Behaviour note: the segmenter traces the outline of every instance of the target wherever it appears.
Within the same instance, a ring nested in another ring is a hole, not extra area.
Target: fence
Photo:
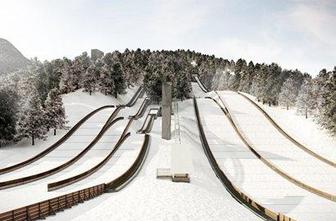
[[[50,199],[20,208],[0,214],[0,221],[11,221],[15,220],[17,221],[42,219],[48,216],[53,215],[57,212],[66,209],[83,202],[93,198],[102,194],[105,192],[105,184],[101,184],[95,186],[84,189]]]

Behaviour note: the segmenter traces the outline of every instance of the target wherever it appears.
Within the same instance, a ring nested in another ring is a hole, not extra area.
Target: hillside
[[[23,68],[29,64],[30,63],[28,59],[24,57],[18,49],[8,41],[4,39],[0,38],[0,74],[12,72],[21,68]]]

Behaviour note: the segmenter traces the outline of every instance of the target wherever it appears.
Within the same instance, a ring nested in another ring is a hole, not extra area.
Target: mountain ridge
[[[0,74],[10,73],[23,68],[30,64],[30,61],[25,57],[23,55],[14,45],[7,40],[3,38],[0,38]]]

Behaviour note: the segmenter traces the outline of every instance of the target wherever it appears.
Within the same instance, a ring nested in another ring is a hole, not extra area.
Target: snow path
[[[265,105],[261,103],[256,101],[255,97],[245,93],[244,94],[253,100],[261,107],[289,134],[298,141],[313,151],[326,158],[336,162],[336,137],[329,134],[327,130],[323,129],[310,117],[307,119],[303,116],[297,115],[295,109],[286,110],[285,108]]]
[[[161,118],[157,118],[154,124],[151,134],[152,140],[148,156],[138,176],[125,188],[118,193],[105,194],[97,198],[80,205],[49,218],[51,220],[224,220],[262,220],[232,198],[228,193],[214,174],[200,144],[198,132],[192,104],[192,99],[179,103],[182,143],[191,147],[192,159],[194,171],[191,174],[191,183],[174,183],[169,180],[164,180],[156,179],[156,168],[170,168],[170,150],[167,146],[172,144],[175,139],[174,136],[171,141],[166,141],[161,139]],[[174,121],[172,121],[172,128],[174,128]]]
[[[78,190],[98,184],[110,181],[117,177],[127,170],[134,161],[139,151],[143,141],[143,135],[136,135],[136,131],[142,123],[142,118],[135,122],[129,130],[132,134],[117,151],[107,164],[106,164],[95,173],[87,178],[70,186],[57,190],[58,191],[47,192],[47,184],[53,182],[76,175],[89,169],[97,164],[109,153],[124,129],[128,121],[127,117],[131,114],[135,113],[140,105],[139,101],[133,108],[126,108],[120,111],[119,116],[125,117],[125,119],[118,122],[110,128],[106,132],[101,139],[86,155],[73,165],[58,173],[44,179],[21,186],[3,190],[0,191],[1,202],[6,202],[6,204],[2,203],[0,205],[0,212],[6,211],[64,194],[70,192]],[[64,158],[69,158],[72,152],[78,153],[82,148],[75,148],[57,152],[55,149],[55,153],[57,160],[65,161]],[[43,169],[54,166],[54,164],[48,160],[47,156],[42,159],[42,163],[32,166],[39,169]],[[83,129],[84,133],[90,133],[97,128],[89,123],[87,127]],[[82,146],[80,142],[86,142],[87,139],[77,138],[75,143],[78,143],[72,147],[80,147],[78,145]],[[105,114],[106,119],[111,115],[111,110],[109,114]],[[103,125],[103,123],[96,127],[100,130]],[[93,119],[91,123],[97,122],[98,116],[97,119]],[[33,194],[26,194],[28,193],[35,193]]]
[[[226,101],[241,129],[259,152],[263,152],[263,156],[271,162],[291,176],[311,186],[334,195],[336,192],[336,177],[335,168],[329,166],[312,156],[308,154],[296,146],[290,141],[281,135],[262,114],[260,111],[245,99],[236,93],[235,92],[220,92],[221,97]]]
[[[23,177],[49,170],[58,166],[66,162],[71,159],[79,153],[90,144],[90,143],[98,134],[102,127],[110,116],[114,109],[112,108],[108,110],[99,112],[93,116],[86,122],[66,141],[58,147],[53,151],[40,159],[31,164],[10,173],[1,175],[0,178],[0,182],[4,181]],[[101,141],[104,142],[104,138],[107,134],[112,135],[111,133],[105,133]],[[107,131],[110,131],[114,129],[114,125]],[[80,160],[75,163],[79,164]],[[85,158],[87,154],[82,157]],[[92,148],[94,148],[98,145],[96,145]]]
[[[98,92],[92,94],[91,96],[87,93],[82,92],[82,90],[78,90],[72,93],[62,95],[64,105],[67,117],[68,124],[67,124],[70,128],[85,116],[92,111],[100,107],[105,105],[118,104],[123,104],[127,103],[134,94],[138,87],[133,87],[135,88],[128,89],[128,93],[118,96],[118,100],[110,96],[106,96]],[[0,167],[3,168],[8,165],[12,165],[23,161],[34,156],[47,148],[61,138],[68,130],[58,130],[57,135],[53,137],[52,133],[54,132],[50,131],[47,140],[36,140],[35,146],[31,146],[30,139],[27,139],[20,142],[18,144],[5,146],[0,148]]]
[[[198,83],[193,82],[191,83],[192,85],[192,90],[195,97],[203,97],[205,94],[201,89],[199,85],[198,84]]]
[[[97,150],[91,153],[91,156],[82,158],[79,163],[75,164],[56,174],[41,180],[21,186],[16,187],[0,191],[0,198],[8,203],[1,205],[0,213],[1,212],[27,205],[71,192],[112,180],[126,170],[134,160],[137,155],[133,153],[123,155],[123,158],[120,158],[120,150],[124,148],[124,151],[131,150],[133,146],[138,148],[141,144],[139,136],[135,136],[125,142],[107,164],[90,177],[72,185],[58,190],[57,191],[47,192],[47,185],[48,183],[57,181],[61,179],[76,175],[80,172],[86,171],[101,161],[107,154],[114,145],[116,141],[119,137],[114,137],[112,142],[105,142],[100,144],[101,151]],[[126,121],[117,126],[120,135],[125,126]],[[120,159],[122,163],[115,166],[116,159]],[[109,140],[112,136],[106,136],[105,139]],[[20,198],[20,200],[12,200],[10,199]],[[113,131],[112,127],[109,132]]]
[[[276,212],[280,212],[298,220],[332,220],[336,215],[336,205],[335,203],[315,195],[298,187],[280,176],[275,172],[259,160],[244,144],[234,130],[227,118],[215,103],[211,100],[198,99],[202,121],[210,147],[220,167],[233,183],[243,192],[267,208]]]

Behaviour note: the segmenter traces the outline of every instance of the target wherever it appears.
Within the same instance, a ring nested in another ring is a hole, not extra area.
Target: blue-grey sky
[[[295,68],[316,75],[321,68],[332,69],[336,64],[336,0],[207,0],[105,0],[0,0],[0,36],[12,42],[27,57],[37,57],[42,60],[66,56],[71,58],[92,48],[98,48],[104,51],[108,51],[140,48],[147,49],[191,49],[201,52],[235,60],[241,57],[255,62],[278,63],[285,68]]]

